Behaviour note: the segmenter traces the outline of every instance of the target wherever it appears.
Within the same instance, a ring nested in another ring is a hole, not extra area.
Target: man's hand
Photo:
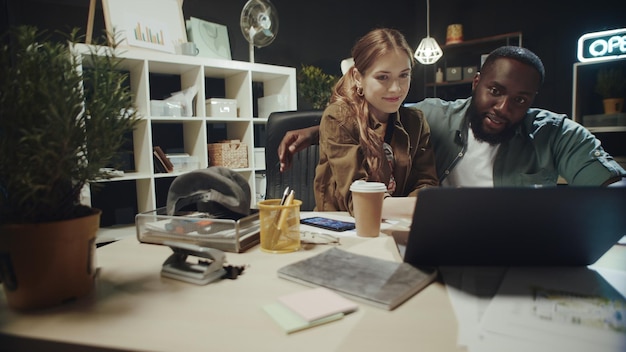
[[[283,172],[291,167],[293,155],[298,152],[312,145],[319,143],[319,127],[318,125],[296,130],[288,131],[283,138],[278,148],[278,153],[280,164],[280,172]]]

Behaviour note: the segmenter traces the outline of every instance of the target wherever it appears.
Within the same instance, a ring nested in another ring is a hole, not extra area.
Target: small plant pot
[[[12,224],[0,226],[0,275],[9,308],[22,311],[41,309],[58,305],[85,296],[93,291],[95,278],[95,240],[100,220],[101,211],[93,208],[93,214],[79,218],[55,222],[32,224]]]
[[[603,101],[604,107],[604,113],[607,114],[614,114],[622,112],[624,103],[624,98],[612,98],[608,99],[604,99]]]

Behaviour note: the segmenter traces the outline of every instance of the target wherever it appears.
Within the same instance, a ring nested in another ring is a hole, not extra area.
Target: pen
[[[280,213],[279,222],[278,220],[277,229],[280,231],[285,226],[285,222],[288,214],[288,209],[282,209]],[[284,202],[283,206],[289,206],[292,202],[294,198],[294,194],[295,195],[293,190],[291,190],[289,194],[286,198]]]
[[[285,202],[290,192],[290,188],[291,187],[287,186],[284,191],[283,194],[280,204],[280,205],[284,205]]]
[[[280,202],[279,204],[280,206],[284,205],[285,202],[288,196],[290,191],[290,187],[288,186],[287,186],[284,191]],[[274,220],[278,227],[280,216],[281,216],[281,212],[278,212]]]

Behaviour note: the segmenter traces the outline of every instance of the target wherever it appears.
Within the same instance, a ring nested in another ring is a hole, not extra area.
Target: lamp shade
[[[433,64],[441,58],[443,54],[442,50],[434,38],[428,36],[422,39],[414,55],[415,58],[422,64],[428,65],[429,64]]]

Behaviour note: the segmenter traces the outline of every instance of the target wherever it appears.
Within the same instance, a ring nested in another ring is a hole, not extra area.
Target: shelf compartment
[[[601,115],[604,113],[603,100],[602,96],[595,92],[596,78],[600,69],[605,68],[620,68],[626,72],[626,59],[614,60],[587,62],[578,62],[573,65],[573,78],[572,101],[572,111],[570,116],[576,121],[580,123],[584,123],[584,116],[589,115]]]
[[[135,216],[139,211],[137,199],[137,182],[132,180],[125,180],[123,181],[100,183],[91,186],[90,192],[91,194],[91,206],[95,208],[103,210],[101,215],[100,226],[104,227],[133,224]]]

